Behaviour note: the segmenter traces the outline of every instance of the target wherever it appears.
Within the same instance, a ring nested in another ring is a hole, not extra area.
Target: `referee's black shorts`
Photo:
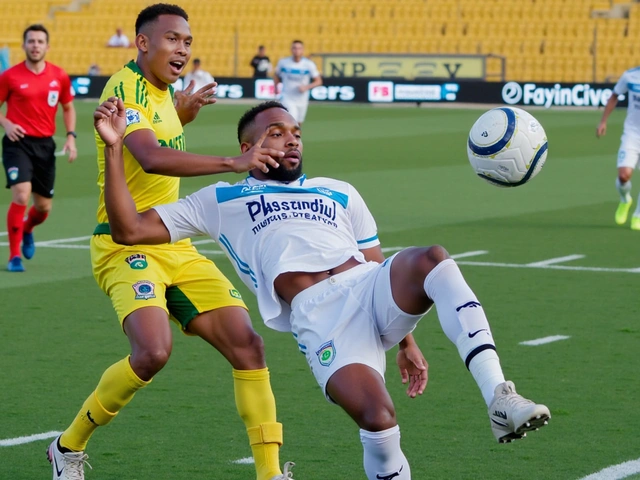
[[[16,142],[11,141],[5,134],[2,140],[2,159],[7,181],[7,188],[19,183],[28,182],[32,183],[32,192],[47,198],[53,198],[56,167],[55,160],[55,152],[56,146],[52,137],[36,137],[26,136]]]

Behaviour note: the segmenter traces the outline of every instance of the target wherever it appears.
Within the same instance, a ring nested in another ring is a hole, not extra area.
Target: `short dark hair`
[[[297,39],[292,41],[292,45],[296,43],[301,43],[299,44],[304,45],[304,42],[300,40]]]
[[[263,49],[266,47],[264,45],[260,45],[259,44],[258,49]]]
[[[26,28],[23,34],[23,43],[26,42],[28,32],[33,31],[45,32],[46,37],[47,44],[49,41],[49,33],[45,26],[41,24],[32,24]]]
[[[201,62],[202,61],[198,58],[194,58],[192,62],[195,64],[200,64]]]
[[[157,21],[158,17],[162,15],[175,15],[183,18],[188,22],[188,14],[180,6],[171,4],[159,3],[145,8],[139,14],[136,20],[135,27],[135,32],[137,36],[143,27],[150,23]]]
[[[253,124],[257,115],[262,112],[274,108],[280,108],[288,112],[288,110],[282,103],[275,101],[267,101],[262,103],[261,103],[246,111],[240,119],[238,123],[237,134],[239,143],[243,142],[243,138],[248,127]]]

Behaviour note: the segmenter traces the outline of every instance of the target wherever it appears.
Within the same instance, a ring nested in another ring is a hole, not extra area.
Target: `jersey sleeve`
[[[0,74],[0,103],[5,103],[9,96],[9,79],[7,73],[2,73],[4,74]]]
[[[613,90],[613,91],[616,95],[620,95],[624,94],[628,92],[628,86],[627,75],[625,71],[616,84]]]
[[[64,105],[69,103],[73,101],[74,97],[74,93],[71,84],[70,78],[67,73],[61,70],[60,75],[61,92],[60,97],[60,103]]]
[[[276,66],[275,73],[278,77],[282,77],[281,76],[283,65],[283,61],[281,60],[283,59],[279,60]]]
[[[216,194],[216,187],[213,185],[200,190],[174,203],[162,205],[154,207],[170,234],[172,243],[195,236],[206,235],[216,238],[220,222]]]
[[[377,233],[377,226],[372,215],[360,194],[354,187],[350,185],[348,205],[347,210],[350,217],[354,235],[360,250],[371,248],[380,244]]]
[[[308,61],[309,65],[310,79],[314,79],[320,76],[320,74],[316,65],[313,61],[309,59]]]

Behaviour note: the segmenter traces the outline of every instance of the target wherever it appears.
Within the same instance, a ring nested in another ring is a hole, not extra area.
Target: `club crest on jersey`
[[[155,284],[149,281],[145,280],[141,280],[132,285],[135,293],[135,300],[146,300],[156,298],[155,291]]]
[[[135,124],[140,123],[140,112],[134,109],[128,108],[125,110],[126,120],[126,125],[128,126],[132,124]]]
[[[237,289],[230,289],[229,292],[232,297],[238,299],[242,299],[242,297],[240,293]]]
[[[14,181],[18,178],[19,172],[19,168],[17,167],[9,167],[7,171],[8,178],[12,181]]]
[[[336,354],[336,350],[332,339],[331,340],[321,345],[316,352],[320,364],[327,367],[331,365],[335,358]]]
[[[146,259],[146,255],[142,254],[135,254],[130,256],[125,259],[126,263],[128,263],[131,269],[137,270],[141,270],[147,268],[148,264]]]
[[[59,96],[59,92],[57,91],[49,91],[48,96],[48,105],[51,107],[55,107],[58,103]]]

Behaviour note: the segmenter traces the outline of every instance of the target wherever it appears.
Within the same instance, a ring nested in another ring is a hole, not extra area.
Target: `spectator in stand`
[[[199,58],[195,58],[192,63],[192,70],[190,73],[186,74],[183,80],[183,86],[182,90],[187,90],[189,87],[191,82],[194,82],[194,84],[191,91],[197,91],[206,85],[214,83],[214,78],[210,73],[206,71],[201,68],[201,61]]]
[[[253,78],[267,78],[271,73],[273,69],[272,65],[268,56],[266,55],[264,45],[259,45],[257,53],[250,62],[251,67],[254,69]]]
[[[101,75],[101,71],[99,65],[95,64],[93,64],[89,67],[88,74],[90,76],[97,76]]]
[[[125,35],[120,27],[118,27],[115,34],[110,38],[107,44],[107,47],[123,48],[127,48],[130,46],[130,42],[126,35]]]

